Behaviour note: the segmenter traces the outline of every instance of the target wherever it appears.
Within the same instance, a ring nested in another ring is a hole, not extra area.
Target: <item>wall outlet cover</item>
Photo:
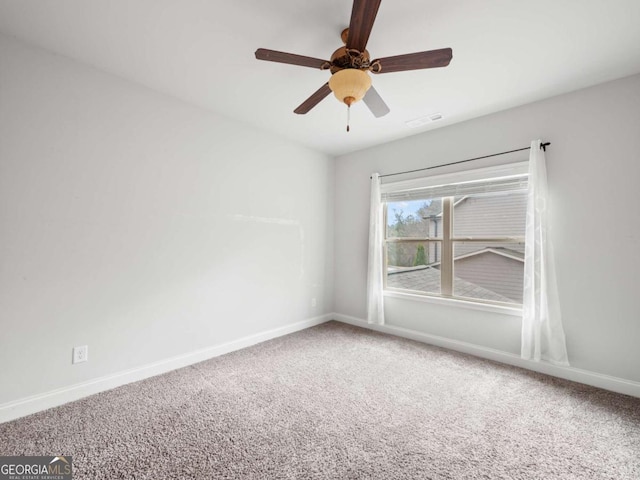
[[[83,346],[73,347],[73,356],[72,363],[74,364],[78,363],[87,362],[88,360],[88,346],[87,345]]]

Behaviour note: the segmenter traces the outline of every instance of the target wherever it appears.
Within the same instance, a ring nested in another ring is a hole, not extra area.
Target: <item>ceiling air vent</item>
[[[428,115],[422,116],[405,122],[406,126],[410,128],[415,128],[437,121],[441,120],[444,116],[440,113],[436,113]]]

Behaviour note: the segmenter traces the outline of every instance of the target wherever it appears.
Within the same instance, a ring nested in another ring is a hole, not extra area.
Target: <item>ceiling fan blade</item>
[[[363,99],[364,102],[376,118],[382,117],[390,112],[389,108],[380,96],[373,86],[368,90]]]
[[[294,110],[294,113],[299,114],[306,114],[313,108],[322,100],[332,92],[327,82],[321,87],[299,106]]]
[[[377,59],[370,63],[372,64],[371,73],[385,73],[442,67],[448,66],[452,58],[452,48],[442,49],[415,53]],[[376,69],[376,64],[379,64],[379,69]]]
[[[354,49],[360,52],[364,52],[381,2],[381,0],[354,0],[346,45],[347,49]]]
[[[282,63],[308,67],[322,69],[327,69],[331,66],[328,61],[311,57],[304,56],[271,50],[260,48],[255,53],[256,59]]]

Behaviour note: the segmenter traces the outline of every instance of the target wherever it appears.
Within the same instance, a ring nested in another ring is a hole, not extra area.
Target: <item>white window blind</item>
[[[455,196],[490,194],[523,190],[527,188],[528,177],[527,162],[491,167],[450,174],[427,177],[411,180],[382,184],[381,189],[381,198],[383,202],[394,202]]]

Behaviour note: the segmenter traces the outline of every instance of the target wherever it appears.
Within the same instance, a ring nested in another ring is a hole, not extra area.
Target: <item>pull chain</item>
[[[347,113],[347,124],[346,131],[349,132],[350,130],[350,125],[349,127],[350,119],[350,105],[347,105],[348,108]]]

